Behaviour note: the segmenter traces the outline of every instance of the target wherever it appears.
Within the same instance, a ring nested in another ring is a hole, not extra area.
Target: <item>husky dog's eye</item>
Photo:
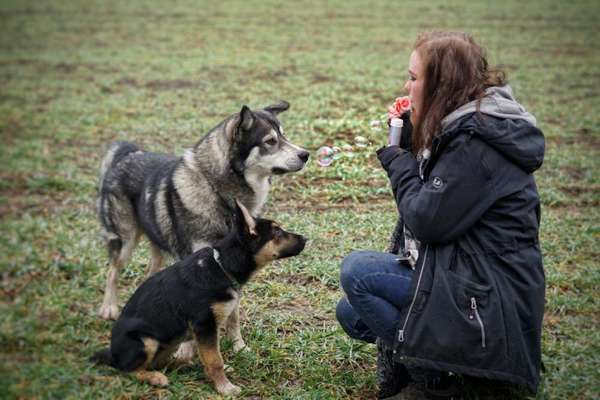
[[[271,138],[267,140],[263,143],[265,143],[270,146],[276,145],[277,141],[275,138]]]

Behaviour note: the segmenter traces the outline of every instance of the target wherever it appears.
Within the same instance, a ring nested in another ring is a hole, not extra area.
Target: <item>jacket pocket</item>
[[[502,310],[496,293],[493,289],[492,285],[475,282],[467,279],[451,271],[447,272],[448,283],[451,288],[452,295],[458,314],[455,319],[457,333],[461,336],[462,349],[461,353],[467,363],[479,363],[486,359],[498,357],[498,361],[506,356],[506,335]]]
[[[486,347],[486,331],[484,323],[479,313],[478,308],[477,300],[475,296],[470,298],[471,306],[471,312],[469,315],[469,319],[476,319],[479,325],[481,333],[481,347],[484,348]]]

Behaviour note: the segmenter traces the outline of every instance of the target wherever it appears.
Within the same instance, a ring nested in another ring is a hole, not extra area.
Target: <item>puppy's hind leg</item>
[[[127,330],[123,330],[113,336],[111,342],[112,365],[120,370],[132,373],[139,379],[154,385],[161,386],[165,386],[169,383],[167,378],[163,373],[147,370],[154,364],[160,345],[156,339],[147,336],[139,337],[134,328]],[[130,320],[130,326],[136,325],[136,321]]]
[[[146,360],[141,368],[137,369],[134,373],[137,378],[154,386],[167,386],[169,382],[167,377],[163,373],[156,371],[148,371],[147,369],[152,363],[158,350],[159,344],[155,339],[149,338],[143,338],[142,340],[144,344],[144,350],[146,354]]]
[[[154,386],[160,386],[164,387],[168,386],[169,382],[167,376],[162,373],[158,371],[139,370],[135,372],[136,378],[143,382],[146,382]]]

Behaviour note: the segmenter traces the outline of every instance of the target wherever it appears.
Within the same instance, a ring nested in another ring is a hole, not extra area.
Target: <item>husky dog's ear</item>
[[[239,127],[244,130],[250,130],[254,122],[254,117],[250,108],[245,105],[243,105],[241,110],[239,114]]]
[[[248,235],[252,238],[258,236],[256,229],[256,223],[254,219],[244,205],[240,201],[236,199],[236,205],[237,205],[236,209],[237,219],[241,229],[245,232],[247,231]]]
[[[240,130],[238,129],[248,130],[251,128],[254,122],[254,116],[250,108],[243,104],[241,111],[233,116],[234,117],[230,119],[225,128],[225,133],[227,138],[230,143],[234,143],[236,134]]]
[[[282,101],[279,102],[275,104],[269,105],[263,109],[274,114],[278,114],[285,111],[289,109],[290,105],[288,102],[282,100]]]

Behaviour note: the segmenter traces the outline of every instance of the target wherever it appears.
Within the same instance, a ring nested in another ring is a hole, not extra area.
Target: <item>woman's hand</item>
[[[395,103],[388,107],[388,117],[387,122],[389,127],[392,118],[401,118],[406,112],[410,110],[411,106],[411,102],[409,96],[400,97],[396,98]]]

